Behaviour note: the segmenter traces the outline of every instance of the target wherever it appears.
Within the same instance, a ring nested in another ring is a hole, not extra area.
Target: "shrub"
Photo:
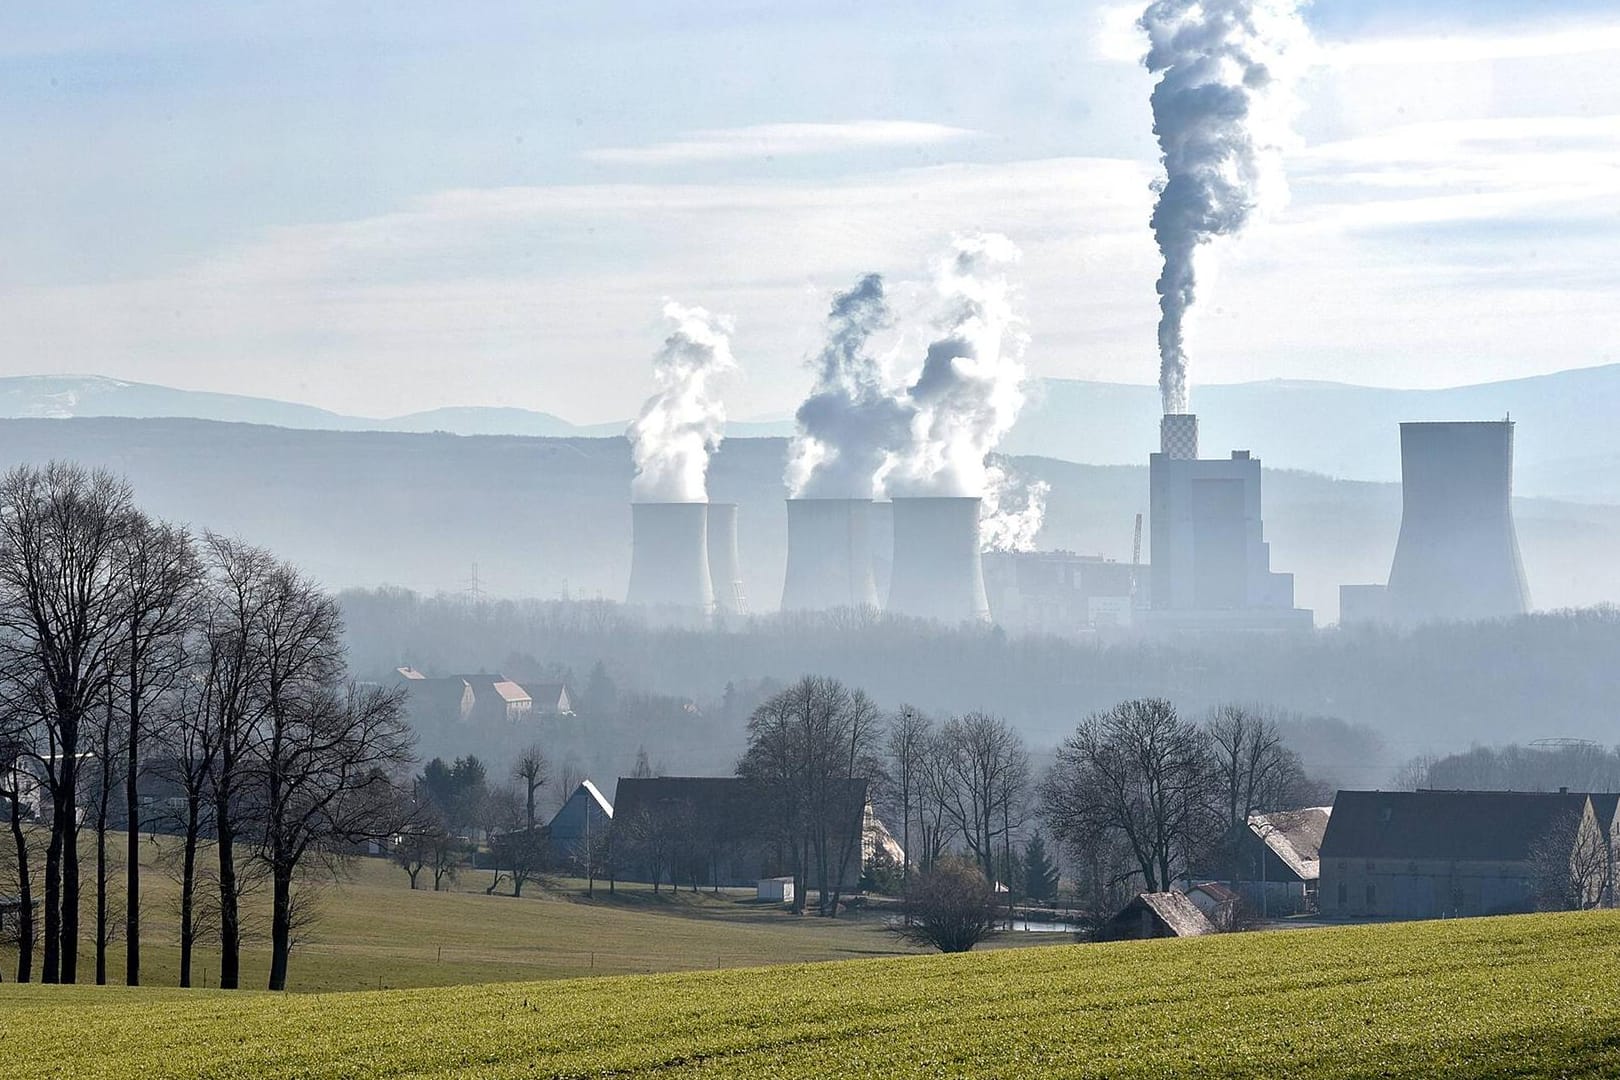
[[[995,929],[999,914],[995,895],[988,881],[973,863],[948,857],[938,861],[927,871],[913,875],[905,891],[904,909],[906,921],[895,929],[904,939],[948,953],[967,952]]]

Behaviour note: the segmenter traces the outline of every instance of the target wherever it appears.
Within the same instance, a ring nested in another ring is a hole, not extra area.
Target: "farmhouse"
[[[740,777],[619,778],[614,804],[616,858],[621,879],[644,881],[665,880],[728,887],[756,887],[759,880],[790,875],[793,870],[783,835],[784,817],[764,786]],[[857,889],[868,850],[878,835],[865,780],[849,779],[828,824],[828,864],[843,891]]]
[[[1187,896],[1178,891],[1140,893],[1100,928],[1097,937],[1103,941],[1200,936],[1216,932],[1216,927]]]
[[[1414,792],[1340,791],[1320,848],[1320,910],[1326,915],[1353,918],[1428,918],[1533,911],[1538,897],[1537,862],[1551,843],[1569,847],[1568,861],[1557,855],[1552,862],[1578,862],[1582,853],[1602,851],[1603,831],[1588,795],[1580,793],[1421,790]],[[1598,902],[1605,880],[1584,881],[1579,888],[1590,893],[1582,902]]]
[[[1246,829],[1239,833],[1234,859],[1237,877],[1233,885],[1251,907],[1268,915],[1298,914],[1316,910],[1320,872],[1319,851],[1333,808],[1324,806],[1249,815]]]
[[[582,860],[594,841],[607,839],[613,820],[613,807],[590,779],[585,779],[579,783],[550,821],[548,829],[552,854],[558,861],[570,863]]]
[[[1211,923],[1218,930],[1231,930],[1237,924],[1237,911],[1240,895],[1223,883],[1211,881],[1193,884],[1185,890],[1185,895]]]

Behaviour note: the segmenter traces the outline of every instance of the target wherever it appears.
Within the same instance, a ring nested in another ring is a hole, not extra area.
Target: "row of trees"
[[[836,914],[845,851],[848,783],[862,780],[877,797],[905,852],[901,878],[960,853],[989,881],[1041,899],[1053,892],[1055,872],[1037,822],[1062,844],[1077,878],[1100,910],[1128,883],[1159,891],[1196,866],[1214,870],[1236,855],[1231,843],[1252,812],[1318,803],[1328,792],[1308,779],[1297,756],[1285,745],[1276,720],[1256,710],[1231,705],[1215,709],[1201,722],[1185,719],[1164,699],[1130,700],[1083,720],[1036,782],[1027,749],[1017,730],[996,716],[975,712],[938,721],[909,706],[885,717],[865,694],[826,677],[807,677],[761,704],[748,723],[749,744],[738,772],[763,784],[796,880],[796,902],[803,908],[806,880],[820,887],[820,913]]]
[[[110,830],[121,816],[126,847],[124,893],[125,982],[141,982],[141,830],[163,823],[180,834],[180,984],[191,985],[193,949],[207,928],[218,931],[221,989],[239,986],[245,895],[264,885],[271,893],[269,988],[284,989],[303,883],[325,878],[355,845],[394,834],[404,809],[395,780],[411,756],[411,737],[399,692],[356,685],[347,678],[340,611],[335,600],[297,570],[263,549],[210,533],[200,537],[141,513],[127,484],[108,473],[55,463],[15,469],[0,480],[0,771],[5,777],[22,914],[17,979],[31,979],[36,939],[43,982],[77,982],[82,891],[79,835],[87,820],[95,832],[96,980],[108,978]],[[43,928],[33,925],[36,868],[21,808],[33,788],[42,788],[41,814],[48,835],[43,870]],[[160,788],[170,797],[154,808],[141,792]]]

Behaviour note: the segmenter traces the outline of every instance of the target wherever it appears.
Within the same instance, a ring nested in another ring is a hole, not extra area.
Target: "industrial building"
[[[1260,461],[1245,451],[1233,451],[1229,459],[1199,459],[1197,417],[1191,414],[1172,414],[1161,418],[1161,451],[1150,456],[1150,543],[1151,605],[1147,613],[1150,627],[1171,630],[1275,630],[1310,629],[1312,612],[1294,607],[1293,574],[1272,572],[1263,528]]]
[[[875,582],[871,541],[871,522],[873,503],[871,499],[787,499],[788,547],[787,562],[781,606],[783,611],[822,611],[840,608],[877,608],[879,601]]]
[[[1531,605],[1512,512],[1513,424],[1512,420],[1475,422],[1407,422],[1400,425],[1402,468],[1402,520],[1387,585],[1349,584],[1340,586],[1340,624],[1388,623],[1411,626],[1425,622],[1501,618],[1525,614]]]
[[[1067,634],[1132,626],[1137,567],[1095,555],[1081,555],[1066,551],[1034,552],[988,552],[983,557],[983,574],[991,613],[996,623],[1009,631],[1028,633]]]
[[[632,561],[626,603],[640,609],[650,622],[662,625],[698,627],[709,626],[715,617],[741,617],[748,612],[738,553],[738,508],[736,503],[688,502],[632,502]]]
[[[944,623],[989,622],[990,614],[982,569],[980,519],[981,500],[974,497],[897,497],[892,500],[893,528],[893,558],[887,612],[936,620]]]

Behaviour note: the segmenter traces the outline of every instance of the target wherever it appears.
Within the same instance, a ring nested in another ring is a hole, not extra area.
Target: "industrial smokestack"
[[[966,621],[986,622],[990,619],[980,555],[980,499],[973,497],[898,497],[893,500],[894,555],[888,610],[894,613],[936,619],[953,625]]]
[[[626,601],[675,620],[696,622],[713,614],[714,594],[710,570],[708,539],[709,504],[702,502],[641,502],[632,504],[633,546],[631,572]]]
[[[708,504],[707,525],[707,546],[709,570],[717,613],[724,615],[742,615],[747,613],[746,599],[741,578],[738,550],[738,505],[734,503],[712,503]]]
[[[878,607],[870,540],[872,499],[795,498],[786,500],[788,520],[788,555],[782,602],[783,611],[826,610],[843,607]]]
[[[1161,452],[1166,458],[1182,460],[1197,460],[1199,447],[1197,415],[1185,413],[1174,413],[1161,416]]]
[[[1403,518],[1387,588],[1389,615],[1401,622],[1502,617],[1525,613],[1530,603],[1511,509],[1513,422],[1493,422],[1401,423]]]

